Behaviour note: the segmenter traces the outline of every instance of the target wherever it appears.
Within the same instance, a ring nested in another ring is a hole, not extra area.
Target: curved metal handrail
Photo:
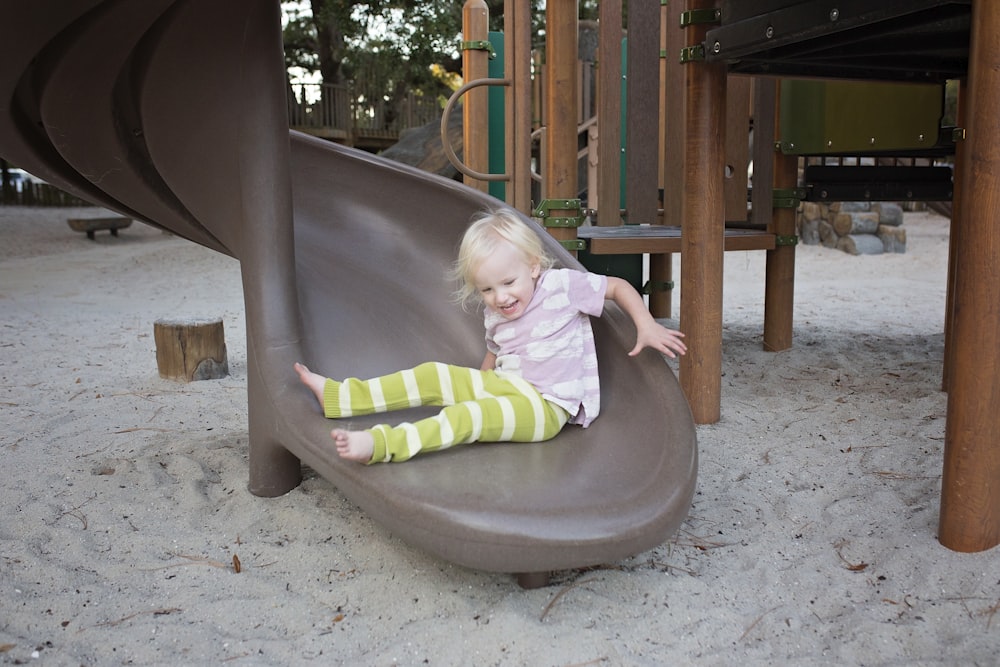
[[[469,90],[477,87],[494,85],[507,86],[511,85],[509,80],[497,78],[485,78],[471,81],[458,88],[446,102],[441,120],[441,135],[443,150],[450,163],[461,173],[472,178],[484,181],[510,181],[510,173],[495,174],[476,172],[459,159],[448,139],[448,119],[457,100]]]

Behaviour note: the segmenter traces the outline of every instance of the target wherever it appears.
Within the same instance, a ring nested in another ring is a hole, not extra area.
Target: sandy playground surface
[[[794,349],[776,354],[762,352],[764,253],[727,253],[722,421],[698,428],[701,461],[697,495],[680,533],[652,551],[598,569],[557,573],[549,587],[525,591],[510,576],[466,570],[415,551],[366,517],[325,480],[307,470],[303,485],[278,499],[256,498],[247,491],[246,352],[239,268],[234,260],[139,224],[92,241],[68,228],[65,219],[99,210],[0,208],[0,457],[0,664],[79,665],[292,665],[1000,665],[1000,551],[958,555],[936,542],[946,398],[940,389],[948,221],[933,214],[907,213],[908,253],[859,257],[805,245],[798,249]],[[152,323],[160,317],[224,317],[231,376],[184,385],[158,377]]]

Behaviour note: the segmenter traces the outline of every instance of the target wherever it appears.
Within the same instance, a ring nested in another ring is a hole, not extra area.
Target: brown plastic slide
[[[589,429],[570,427],[548,444],[476,444],[398,464],[364,466],[338,460],[329,443],[330,424],[291,369],[297,359],[328,376],[374,375],[433,360],[479,367],[484,349],[481,317],[454,306],[444,275],[471,214],[497,202],[458,183],[288,131],[279,8],[277,0],[61,0],[57,2],[0,1],[0,156],[90,201],[163,228],[240,260],[246,302],[251,491],[267,497],[285,493],[300,481],[300,462],[311,466],[371,516],[407,542],[454,563],[483,570],[525,574],[522,583],[540,583],[548,571],[612,562],[654,547],[670,536],[686,515],[695,486],[697,458],[694,427],[687,403],[669,367],[653,351],[629,359],[634,333],[628,318],[611,305],[596,325],[604,391],[603,413]],[[550,249],[565,265],[579,265],[539,228]],[[355,418],[353,427],[373,422]]]

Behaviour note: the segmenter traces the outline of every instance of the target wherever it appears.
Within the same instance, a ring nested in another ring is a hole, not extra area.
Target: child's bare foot
[[[326,381],[325,377],[310,371],[307,367],[297,361],[294,365],[294,371],[298,374],[300,381],[304,384],[313,392],[322,407],[324,403],[324,388]]]
[[[366,463],[370,461],[374,451],[374,439],[371,433],[364,431],[348,431],[341,429],[334,429],[331,434],[339,455],[345,459]]]

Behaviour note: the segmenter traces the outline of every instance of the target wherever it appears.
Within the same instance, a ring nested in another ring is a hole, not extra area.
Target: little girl
[[[589,317],[602,315],[605,298],[614,301],[632,318],[637,330],[637,342],[628,355],[634,356],[647,346],[672,358],[687,351],[680,332],[661,327],[650,314],[638,292],[625,280],[571,269],[555,269],[538,236],[510,210],[499,210],[476,218],[463,236],[453,275],[463,285],[455,295],[464,307],[473,302],[484,305],[487,353],[479,370],[433,362],[371,380],[348,379],[338,382],[314,373],[301,364],[294,364],[300,380],[312,390],[329,419],[377,413],[424,405],[445,406],[436,416],[399,426],[379,425],[363,431],[332,430],[332,436],[340,457],[366,463],[402,461],[420,453],[472,442],[538,442],[553,438],[567,422],[587,427],[600,413],[600,389],[595,345]]]

